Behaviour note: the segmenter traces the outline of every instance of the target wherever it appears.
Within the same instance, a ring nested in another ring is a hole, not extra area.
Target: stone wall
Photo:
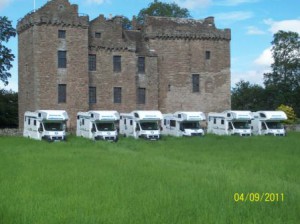
[[[0,129],[0,136],[22,136],[23,134],[22,130],[20,129],[10,129],[6,128],[8,129]]]

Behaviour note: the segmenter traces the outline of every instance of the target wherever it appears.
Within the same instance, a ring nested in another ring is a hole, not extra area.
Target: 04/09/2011
[[[233,198],[235,202],[283,202],[284,200],[284,193],[234,193],[234,197]]]

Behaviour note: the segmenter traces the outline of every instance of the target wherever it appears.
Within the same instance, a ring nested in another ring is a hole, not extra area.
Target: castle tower
[[[230,46],[231,34],[230,29],[216,29],[213,16],[202,20],[148,16],[145,20],[145,25],[143,29],[143,34],[148,43],[150,49],[154,50],[158,57],[158,82],[159,80],[158,109],[165,113],[181,110],[202,111],[207,113],[211,111],[222,111],[231,108],[230,95]]]
[[[88,32],[89,20],[88,16],[82,16],[78,14],[78,9],[77,5],[71,5],[68,0],[50,0],[43,7],[34,12],[28,14],[18,22],[17,26],[18,38],[18,53],[19,95],[19,127],[23,129],[23,117],[25,111],[34,111],[38,109],[59,109],[68,111],[70,119],[68,125],[73,130],[76,124],[76,115],[78,111],[84,111],[88,110],[88,85],[89,81],[88,76]]]

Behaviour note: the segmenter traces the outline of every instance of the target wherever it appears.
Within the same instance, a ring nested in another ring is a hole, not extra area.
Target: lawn
[[[203,223],[300,223],[300,133],[290,133],[287,137],[264,136],[243,138],[234,136],[217,136],[209,135],[199,138],[176,138],[168,137],[156,142],[123,138],[118,143],[94,142],[86,139],[70,136],[67,142],[51,143],[27,139],[20,137],[0,137],[0,224],[64,224],[90,224],[94,223],[139,224],[147,223],[151,224],[176,223],[188,224]],[[268,193],[274,193],[273,197],[268,198]],[[238,198],[234,198],[235,193],[239,193]]]

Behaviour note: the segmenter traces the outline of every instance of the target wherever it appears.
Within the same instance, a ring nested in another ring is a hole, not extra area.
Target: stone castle
[[[78,6],[71,3],[67,0],[51,0],[38,10],[28,14],[18,22],[17,27],[18,36],[19,112],[19,127],[23,129],[23,117],[25,111],[34,111],[40,109],[62,109],[67,111],[70,117],[68,125],[71,129],[75,129],[77,112],[92,110],[116,110],[120,112],[129,112],[133,110],[159,110],[163,113],[172,113],[180,110],[209,112],[230,109],[230,46],[231,34],[230,29],[216,29],[213,16],[200,20],[146,16],[143,26],[138,27],[133,19],[133,29],[129,30],[122,29],[122,16],[117,16],[107,19],[102,15],[90,21],[88,15],[78,14]]]

